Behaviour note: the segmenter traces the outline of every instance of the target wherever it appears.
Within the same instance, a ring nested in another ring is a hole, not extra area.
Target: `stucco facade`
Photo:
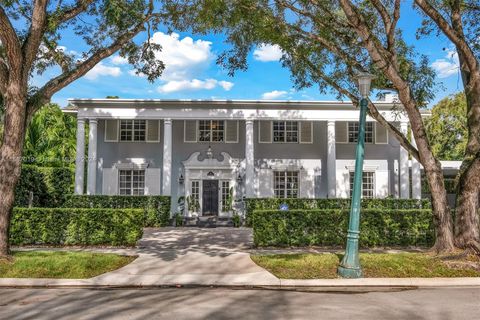
[[[228,216],[238,204],[243,197],[263,197],[344,198],[350,195],[350,181],[354,166],[356,124],[360,113],[350,102],[296,101],[207,101],[161,100],[87,99],[71,99],[71,103],[77,108],[78,132],[88,132],[88,149],[83,134],[77,134],[77,150],[88,150],[88,159],[76,159],[76,194],[160,194],[172,196],[172,212],[176,212],[179,197],[186,197],[187,203],[184,214],[190,216],[209,214]],[[370,137],[366,144],[364,171],[364,196],[377,197],[420,198],[420,171],[417,162],[408,159],[408,155],[395,138],[371,118],[367,118]],[[383,116],[403,131],[408,127],[407,118],[398,111],[401,106],[383,101],[375,103]],[[87,171],[86,191],[83,187],[85,170]]]

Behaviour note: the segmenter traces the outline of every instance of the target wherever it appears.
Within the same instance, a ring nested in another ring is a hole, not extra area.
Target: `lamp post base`
[[[338,275],[343,278],[354,279],[363,277],[362,276],[362,269],[359,267],[345,267],[341,265],[339,267],[338,265],[337,271]]]

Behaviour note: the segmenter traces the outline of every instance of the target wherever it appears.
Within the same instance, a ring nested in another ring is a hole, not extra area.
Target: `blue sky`
[[[170,99],[268,99],[311,100],[335,100],[335,96],[322,94],[314,87],[298,92],[294,90],[288,70],[283,68],[279,60],[281,53],[277,48],[269,46],[258,47],[249,55],[249,69],[244,72],[239,72],[233,77],[229,77],[226,70],[215,64],[216,57],[226,48],[221,35],[200,35],[181,33],[167,34],[161,30],[152,36],[153,40],[161,44],[164,49],[157,56],[166,63],[166,69],[162,77],[153,83],[148,82],[145,78],[133,74],[131,65],[116,55],[106,59],[98,65],[88,74],[54,95],[52,100],[62,106],[66,106],[68,98],[104,98],[109,95],[116,95],[121,98]],[[405,4],[399,25],[409,43],[414,44],[418,51],[428,56],[433,68],[437,71],[438,81],[443,82],[443,88],[439,87],[433,103],[448,95],[463,90],[459,75],[456,56],[447,38],[434,36],[417,40],[415,36],[416,28],[420,25],[421,17],[410,7]],[[84,48],[79,46],[73,38],[65,37],[61,44],[67,52],[81,52]],[[52,76],[58,73],[60,69],[52,68],[43,75],[34,77],[33,83],[39,85]],[[137,37],[136,41],[144,41],[147,35],[143,34]]]

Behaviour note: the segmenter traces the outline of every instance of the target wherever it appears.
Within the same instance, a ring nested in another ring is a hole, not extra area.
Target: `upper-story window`
[[[146,141],[146,120],[120,120],[120,141]]]
[[[145,189],[145,170],[119,170],[119,195],[144,195]]]
[[[374,198],[375,190],[375,173],[373,172],[365,171],[367,172],[363,172],[362,187],[362,197],[365,198]],[[353,191],[354,179],[354,173],[352,170],[349,174],[350,189],[350,193],[351,195]]]
[[[299,190],[299,175],[298,171],[274,171],[274,191],[275,197],[280,198],[298,198]]]
[[[359,122],[349,122],[348,125],[348,142],[351,143],[356,143],[358,139],[359,126]],[[365,142],[368,143],[373,143],[374,141],[374,123],[372,122],[366,122],[365,131]]]
[[[199,130],[199,141],[214,142],[224,142],[224,137],[225,125],[223,120],[199,120],[198,126]]]
[[[273,142],[286,143],[284,142],[291,143],[298,143],[299,130],[298,121],[273,121]]]

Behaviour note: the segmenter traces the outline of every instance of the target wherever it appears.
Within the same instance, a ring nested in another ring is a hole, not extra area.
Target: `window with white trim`
[[[274,193],[276,198],[298,198],[299,192],[299,171],[274,171]]]
[[[223,120],[199,120],[199,141],[210,142],[223,142],[224,138],[225,124]]]
[[[119,170],[119,195],[144,195],[145,191],[145,170]]]
[[[362,198],[374,198],[375,190],[375,174],[374,172],[364,171],[363,173],[362,186]],[[354,171],[349,172],[350,192],[350,196],[353,192],[354,178]]]
[[[231,198],[230,189],[230,182],[228,181],[222,181],[221,184],[221,208],[222,212],[227,212],[231,209],[230,208],[229,202],[231,201],[230,196]]]
[[[146,120],[120,120],[120,141],[146,141]]]
[[[195,208],[196,211],[199,210],[200,192],[200,182],[201,181],[195,180],[191,182],[191,200],[192,202],[191,207]]]
[[[359,126],[359,122],[348,122],[348,142],[351,143],[356,143],[358,139]],[[365,143],[373,143],[374,141],[374,123],[372,122],[366,122],[365,131]]]
[[[297,121],[273,121],[273,142],[280,143],[297,143],[299,134],[299,125]]]

